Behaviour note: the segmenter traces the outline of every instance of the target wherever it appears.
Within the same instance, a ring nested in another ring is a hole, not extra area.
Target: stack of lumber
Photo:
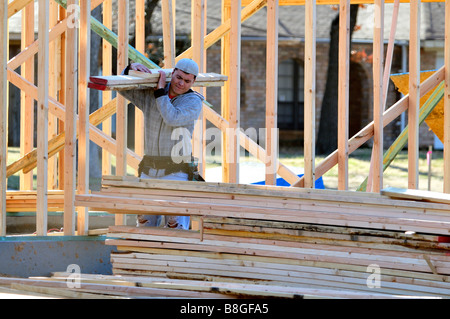
[[[367,232],[363,235],[354,234],[362,230],[328,229],[317,228],[309,231],[302,230],[302,225],[295,223],[290,224],[290,229],[284,224],[241,219],[211,219],[204,220],[204,232],[202,236],[197,232],[189,231],[119,226],[110,227],[109,234],[108,245],[116,245],[118,252],[110,254],[114,275],[128,275],[210,281],[271,285],[275,286],[335,290],[348,292],[373,293],[392,295],[431,296],[450,297],[450,265],[448,245],[437,243],[437,238],[422,236],[417,239],[402,238],[396,233]],[[374,289],[370,279],[375,269],[369,267],[376,267],[380,273],[379,287]],[[303,225],[305,229],[314,229],[309,225]]]
[[[9,277],[0,277],[0,299],[11,298],[17,299],[34,298],[111,299],[149,298],[175,298],[192,299],[205,298],[212,299],[261,298],[272,297],[290,299],[307,298],[350,298],[354,299],[383,298],[405,298],[405,296],[400,296],[381,294],[374,292],[361,292],[339,291],[328,289],[319,289],[288,286],[279,286],[272,284],[255,284],[250,283],[189,280],[144,276],[146,277],[88,274],[78,274],[75,285],[73,273],[57,272],[48,277],[13,278]]]
[[[103,176],[101,191],[89,194],[75,196],[75,205],[89,207],[93,210],[128,214],[132,213],[141,214],[160,213],[178,215],[216,216],[266,220],[299,222],[326,225],[342,226],[416,232],[450,236],[450,205],[445,204],[399,200],[395,200],[381,194],[315,189],[291,188],[277,186],[249,185],[205,182],[200,183],[151,179],[141,179],[130,176]]]
[[[105,244],[117,246],[117,252],[110,254],[114,275],[198,281],[199,285],[206,281],[268,286],[323,290],[353,294],[373,294],[442,297],[450,297],[450,248],[449,239],[450,207],[445,204],[392,199],[385,195],[324,190],[298,189],[272,186],[142,180],[132,177],[112,177],[104,176],[102,191],[88,195],[77,195],[75,204],[115,213],[130,213],[190,215],[199,222],[198,230],[181,230],[151,227],[140,228],[124,226],[110,226]]]
[[[151,70],[153,73],[147,73],[131,70],[130,70],[128,75],[95,76],[91,76],[88,85],[89,88],[100,90],[114,90],[121,91],[119,90],[142,89],[156,87],[160,75],[157,70]],[[227,76],[215,73],[199,73],[193,86],[200,87],[223,86],[225,81],[227,80]],[[173,69],[165,69],[161,71],[166,73],[166,79],[170,81]]]
[[[37,195],[36,191],[28,191],[6,191],[6,212],[32,212],[36,211],[37,201]],[[63,211],[64,207],[64,192],[61,190],[49,190],[47,198],[48,211]]]

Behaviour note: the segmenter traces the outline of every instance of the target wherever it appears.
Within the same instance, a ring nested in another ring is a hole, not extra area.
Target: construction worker
[[[124,97],[143,111],[145,132],[144,137],[144,156],[139,166],[139,178],[154,178],[172,180],[196,180],[200,178],[198,174],[197,167],[192,155],[191,139],[195,123],[200,114],[204,97],[191,89],[198,75],[199,69],[197,63],[190,59],[181,59],[176,65],[172,73],[170,82],[166,83],[166,73],[161,70],[159,80],[155,89],[141,89],[118,91]],[[171,216],[147,215],[137,215],[137,226],[159,226],[164,223],[165,227],[174,228],[189,229],[190,216]],[[130,69],[145,72],[151,72],[147,67],[138,63],[132,63],[126,67],[122,73],[127,75]]]

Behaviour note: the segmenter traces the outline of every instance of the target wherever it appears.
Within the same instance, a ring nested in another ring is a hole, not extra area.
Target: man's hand
[[[166,75],[164,71],[160,70],[159,71],[157,71],[161,74],[160,75],[157,86],[156,88],[159,89],[164,88],[166,84]]]
[[[130,65],[130,69],[133,70],[147,73],[151,73],[150,69],[149,69],[145,66],[143,64],[137,63],[133,63]]]

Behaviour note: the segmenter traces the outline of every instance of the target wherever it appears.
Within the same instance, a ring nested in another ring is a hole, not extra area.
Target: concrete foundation
[[[107,275],[112,273],[112,268],[110,262],[110,254],[116,247],[105,245],[105,236],[6,236],[0,238],[0,276],[26,277],[35,276],[49,276],[51,272],[62,271],[74,271],[68,269],[69,265],[77,265],[81,273],[90,274],[102,274]]]

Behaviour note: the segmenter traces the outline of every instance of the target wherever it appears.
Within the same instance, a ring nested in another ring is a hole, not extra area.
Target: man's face
[[[188,74],[178,69],[173,72],[171,82],[170,90],[171,95],[178,95],[186,93],[192,86],[195,80],[195,78],[193,74]]]

